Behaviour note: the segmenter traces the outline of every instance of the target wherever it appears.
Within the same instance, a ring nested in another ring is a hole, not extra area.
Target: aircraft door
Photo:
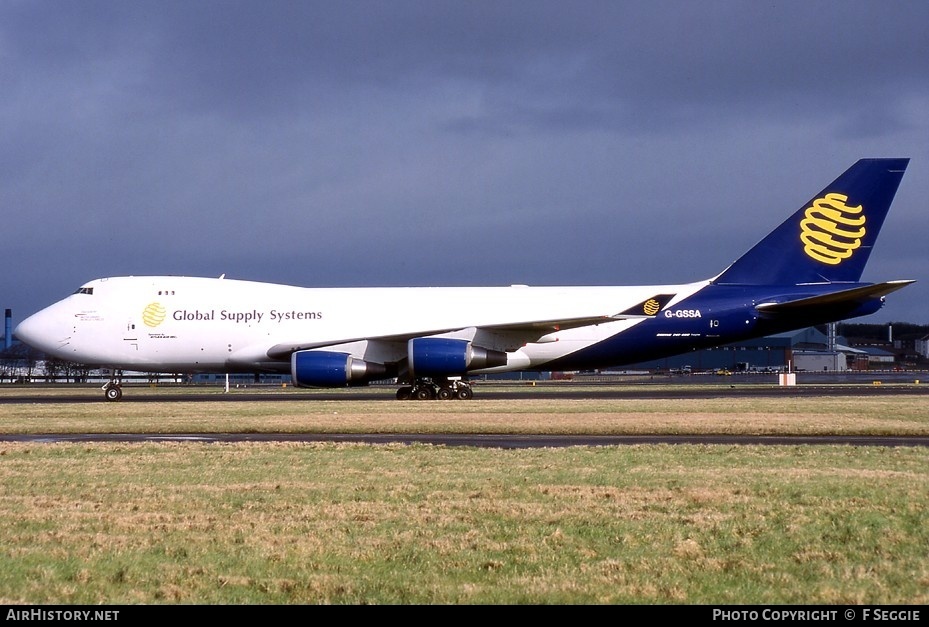
[[[129,318],[124,333],[124,345],[131,350],[138,351],[138,337],[137,326],[135,320]]]

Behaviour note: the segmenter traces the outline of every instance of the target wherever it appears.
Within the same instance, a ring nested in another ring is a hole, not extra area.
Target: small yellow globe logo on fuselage
[[[153,302],[145,307],[142,314],[142,319],[144,324],[149,327],[156,327],[162,323],[166,316],[166,311],[164,307],[157,302]]]
[[[651,316],[656,314],[660,308],[660,304],[654,299],[648,299],[644,304],[643,308],[646,315]]]

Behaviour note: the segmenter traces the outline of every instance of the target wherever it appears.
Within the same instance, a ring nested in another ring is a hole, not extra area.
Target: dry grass
[[[138,432],[334,432],[505,433],[664,434],[673,433],[718,434],[788,434],[929,435],[929,404],[923,395],[801,396],[792,397],[716,398],[640,399],[558,399],[545,396],[515,400],[475,399],[468,402],[399,402],[391,399],[387,390],[383,400],[355,399],[346,391],[344,400],[292,400],[254,401],[78,403],[0,403],[0,430],[9,433]],[[99,397],[99,390],[93,389],[86,393]]]
[[[238,445],[184,444],[7,444],[0,455],[0,525],[5,543],[0,554],[0,603],[815,603],[923,604],[929,601],[929,452],[921,448],[641,446],[514,450],[387,445],[253,443]]]
[[[919,447],[777,446],[633,446],[511,450],[433,446],[259,443],[225,444],[2,444],[0,451],[0,603],[126,604],[145,603],[266,604],[296,603],[391,604],[636,603],[691,604],[926,604],[929,598],[929,450]],[[417,431],[572,433],[927,433],[929,411],[924,396],[866,396],[856,397],[642,400],[479,399],[466,403],[402,403],[391,400],[278,400],[267,402],[0,403],[0,423],[4,432]]]

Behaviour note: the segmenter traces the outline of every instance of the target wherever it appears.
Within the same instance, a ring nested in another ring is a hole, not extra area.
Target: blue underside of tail
[[[541,370],[579,370],[631,364],[811,326],[875,313],[884,305],[880,296],[849,299],[803,308],[793,312],[766,313],[757,309],[756,304],[766,302],[790,302],[842,291],[866,283],[798,286],[727,286],[709,285],[692,296],[662,311],[656,316],[601,342],[541,366]]]

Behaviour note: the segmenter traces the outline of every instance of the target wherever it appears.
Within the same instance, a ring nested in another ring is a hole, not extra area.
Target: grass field
[[[0,443],[0,603],[411,604],[926,604],[929,598],[929,451],[921,447],[663,445],[510,450],[414,445],[307,444],[22,444]],[[412,431],[587,433],[809,433],[924,434],[929,430],[929,405],[925,396],[869,395],[853,397],[639,400],[556,399],[484,400],[442,403],[351,400],[248,402],[0,403],[1,432]]]

